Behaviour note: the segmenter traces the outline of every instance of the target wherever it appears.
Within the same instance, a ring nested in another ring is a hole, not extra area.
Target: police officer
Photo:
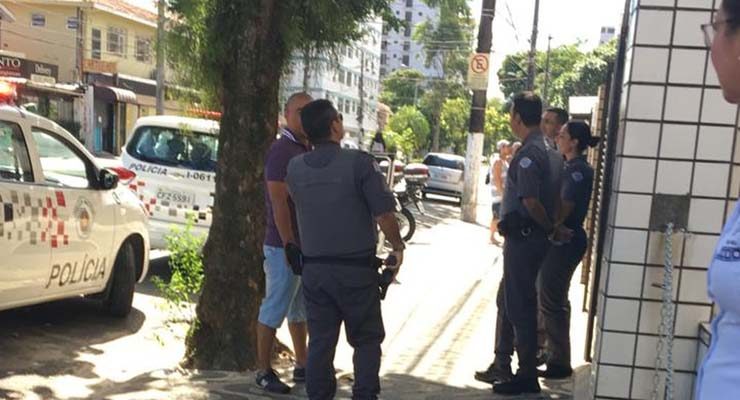
[[[568,298],[570,282],[574,272],[584,255],[587,247],[587,235],[582,225],[587,214],[592,192],[594,173],[583,154],[586,149],[597,145],[600,138],[592,136],[590,128],[584,121],[569,121],[562,129],[558,139],[558,148],[567,159],[564,171],[560,195],[561,201],[557,221],[573,232],[571,240],[563,244],[556,243],[549,249],[540,273],[540,308],[544,317],[548,358],[546,371],[542,372],[541,376],[552,379],[562,379],[571,376],[572,372],[570,356],[570,305]]]
[[[309,350],[306,377],[306,389],[310,399],[320,400],[333,398],[336,390],[333,361],[341,325],[344,321],[348,341],[354,349],[355,379],[353,389],[353,399],[376,399],[380,391],[379,374],[382,341],[385,335],[381,314],[378,267],[375,263],[376,233],[376,221],[392,246],[393,268],[397,269],[402,264],[404,246],[394,214],[395,201],[374,158],[363,152],[340,148],[340,142],[344,135],[342,117],[328,100],[316,100],[303,107],[301,117],[304,129],[315,148],[312,152],[295,157],[289,164],[287,182],[291,196],[295,204],[303,257],[303,282],[309,334]]]
[[[504,251],[504,273],[503,284],[499,289],[496,361],[501,367],[510,369],[510,355],[504,353],[509,352],[515,339],[519,365],[517,373],[511,380],[495,383],[493,389],[495,393],[506,394],[539,393],[540,388],[537,378],[537,300],[536,281],[538,272],[548,247],[548,237],[560,238],[564,233],[556,229],[553,219],[557,187],[552,176],[548,152],[540,126],[542,115],[542,102],[538,96],[529,91],[515,95],[510,113],[510,120],[513,132],[523,141],[522,147],[512,161],[508,173],[502,209],[503,218],[499,230],[505,236]]]

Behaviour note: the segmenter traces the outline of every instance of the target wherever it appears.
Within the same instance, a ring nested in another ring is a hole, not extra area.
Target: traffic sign
[[[490,67],[490,58],[489,54],[483,53],[476,53],[471,55],[469,60],[468,83],[469,88],[473,90],[486,90],[488,87],[488,83]]]

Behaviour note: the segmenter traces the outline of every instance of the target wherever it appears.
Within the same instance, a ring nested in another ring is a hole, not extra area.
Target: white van
[[[193,232],[197,235],[207,235],[212,218],[211,211],[215,189],[219,124],[215,121],[174,116],[154,116],[140,118],[136,123],[132,135],[123,150],[121,159],[124,167],[134,172],[136,176],[130,187],[144,203],[150,214],[150,235],[152,248],[166,248],[165,236],[169,234],[173,225],[184,227],[190,217],[194,220]]]

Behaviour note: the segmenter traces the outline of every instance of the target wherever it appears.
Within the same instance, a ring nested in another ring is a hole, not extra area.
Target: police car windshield
[[[144,126],[137,129],[127,147],[127,152],[133,157],[141,161],[150,163],[200,171],[216,172],[218,140],[215,135],[185,130],[154,126]]]
[[[464,167],[464,161],[449,157],[437,155],[430,154],[424,159],[423,163],[428,166],[434,166],[463,171]]]

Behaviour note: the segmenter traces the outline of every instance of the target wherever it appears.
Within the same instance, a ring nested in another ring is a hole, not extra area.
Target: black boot
[[[538,371],[538,375],[546,379],[550,379],[554,380],[565,379],[572,377],[573,371],[570,366],[548,365],[546,371]]]
[[[513,374],[510,365],[501,365],[494,362],[489,366],[487,370],[483,371],[479,371],[475,372],[475,379],[482,382],[493,384],[499,382],[505,382],[513,378]]]
[[[541,389],[537,377],[527,377],[515,376],[510,381],[493,384],[493,392],[497,394],[512,395],[517,395],[527,393],[540,393]]]

